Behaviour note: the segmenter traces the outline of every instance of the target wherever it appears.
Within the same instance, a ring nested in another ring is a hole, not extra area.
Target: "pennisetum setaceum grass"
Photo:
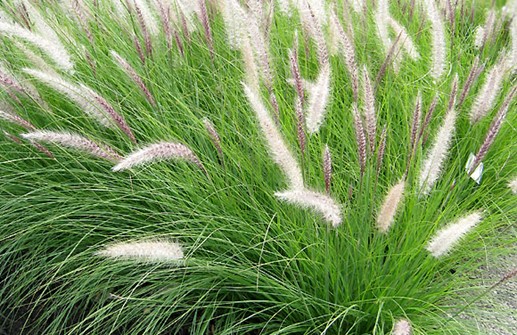
[[[516,176],[516,134],[517,2],[454,1],[184,0],[87,0],[48,1],[8,0],[0,5],[0,325],[14,334],[475,334],[481,330],[459,316],[480,296],[515,275],[509,275],[494,283],[479,283],[468,276],[490,257],[516,252],[516,239],[509,234],[517,219]]]

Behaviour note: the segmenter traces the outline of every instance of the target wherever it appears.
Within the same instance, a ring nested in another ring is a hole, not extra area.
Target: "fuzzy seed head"
[[[179,265],[184,258],[184,253],[182,247],[177,242],[163,241],[141,241],[139,242],[124,242],[114,243],[106,246],[102,249],[96,252],[97,257],[98,256],[114,259],[130,260],[144,262],[171,262]]]
[[[305,189],[300,189],[298,190],[289,190],[281,192],[276,192],[275,194],[279,199],[299,206],[303,208],[308,208],[320,213],[327,222],[331,223],[334,228],[340,225],[342,221],[340,207],[333,199],[326,195],[321,193]]]
[[[397,211],[402,201],[405,185],[405,180],[400,180],[397,184],[390,188],[385,198],[377,217],[377,226],[378,230],[382,233],[386,233],[392,225]]]
[[[465,235],[482,220],[481,212],[475,212],[459,219],[453,223],[448,225],[442,229],[438,231],[428,244],[426,248],[436,259],[449,253],[454,246],[458,244],[462,237]]]

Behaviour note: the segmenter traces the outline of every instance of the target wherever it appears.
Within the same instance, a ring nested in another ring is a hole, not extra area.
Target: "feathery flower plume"
[[[492,108],[501,89],[506,67],[505,62],[505,58],[501,58],[490,70],[487,75],[485,81],[476,98],[473,104],[469,115],[471,123],[474,124],[487,115],[491,108]]]
[[[132,142],[136,144],[136,139],[131,129],[123,117],[123,116],[116,112],[114,108],[104,98],[88,87],[83,84],[79,85],[85,92],[89,92],[90,96],[95,100],[108,116],[113,120],[120,130],[124,132]]]
[[[390,16],[388,19],[388,23],[393,29],[396,35],[400,36],[401,42],[401,46],[407,54],[412,60],[418,60],[420,56],[418,52],[414,43],[404,27]]]
[[[22,144],[22,141],[17,137],[4,130],[2,130],[3,135],[13,142],[17,144]]]
[[[157,7],[158,13],[160,17],[161,22],[163,31],[165,35],[167,46],[169,50],[172,48],[172,40],[173,36],[171,26],[171,10],[170,5],[166,6],[164,2],[162,0],[158,0],[154,2],[156,7]]]
[[[460,97],[457,102],[458,107],[462,105],[472,86],[479,76],[482,70],[483,68],[484,70],[484,65],[479,66],[479,60],[480,62],[479,56],[476,56],[472,65],[468,76],[464,84]]]
[[[439,129],[431,149],[426,159],[423,163],[422,169],[419,178],[419,184],[421,189],[424,194],[428,194],[438,179],[442,171],[442,168],[450,148],[455,129],[455,124],[457,115],[454,109],[455,95],[457,88],[458,76],[456,75],[453,85],[449,106],[442,125]]]
[[[67,132],[58,132],[41,130],[23,134],[20,135],[26,139],[32,141],[44,142],[79,150],[80,151],[88,153],[91,155],[114,162],[118,162],[121,158],[119,154],[109,147],[105,145],[100,146],[94,142],[80,135]]]
[[[385,152],[387,136],[387,128],[388,127],[384,126],[381,134],[378,151],[377,154],[377,177],[379,176],[383,161]]]
[[[388,51],[384,61],[379,70],[376,77],[375,82],[375,87],[377,87],[381,81],[385,74],[388,67],[393,61],[394,56],[397,49],[400,41],[401,35],[399,34],[394,41]]]
[[[295,158],[288,148],[276,126],[262,102],[257,92],[253,90],[245,84],[243,84],[244,90],[250,104],[256,115],[271,152],[274,160],[280,167],[289,181],[289,184],[292,189],[302,189],[304,184],[303,179],[302,172]]]
[[[191,162],[198,166],[204,172],[206,172],[200,160],[192,151],[192,150],[185,145],[173,142],[159,142],[135,151],[131,153],[111,169],[115,172],[129,169],[135,166],[139,166],[147,163],[171,159],[179,159]]]
[[[513,177],[515,178],[509,182],[508,186],[511,190],[513,194],[517,194],[517,177]]]
[[[248,36],[248,23],[249,17],[248,13],[244,10],[238,1],[234,0],[224,0],[222,13],[226,29],[226,35],[228,39],[230,46],[234,49],[240,49],[243,44],[244,39]]]
[[[66,71],[71,72],[73,69],[73,64],[70,57],[65,48],[61,43],[58,44],[54,41],[52,41],[39,34],[37,34],[16,24],[11,24],[0,21],[0,33],[20,38],[34,45],[46,53],[45,54],[51,58],[57,66]]]
[[[469,174],[472,174],[474,172],[485,156],[488,150],[492,144],[500,129],[507,114],[510,105],[517,92],[517,86],[514,86],[508,94],[506,98],[503,102],[499,110],[491,124],[484,141],[475,157],[475,158],[469,169]]]
[[[412,331],[410,323],[407,320],[403,319],[399,319],[395,324],[393,330],[391,334],[394,335],[411,335],[411,331]]]
[[[298,51],[298,35],[299,34],[295,33],[295,42],[292,50],[290,50],[289,54],[291,74],[292,74],[297,94],[301,101],[303,102],[305,98],[304,95],[303,83],[302,80],[299,67],[298,54],[297,49]]]
[[[449,253],[452,248],[457,244],[464,235],[482,220],[481,212],[475,212],[473,213],[461,218],[438,231],[428,244],[426,248],[436,259]]]
[[[416,99],[414,113],[413,111],[413,116],[411,129],[410,144],[410,160],[413,153],[414,151],[416,146],[417,134],[421,124],[421,119],[422,101],[421,92],[419,91]]]
[[[395,185],[391,187],[386,196],[377,217],[377,226],[378,230],[382,233],[386,233],[389,229],[393,223],[397,210],[400,206],[403,196],[405,185],[405,181],[406,180],[402,179]]]
[[[220,137],[213,124],[208,118],[204,118],[203,121],[205,127],[209,135],[212,142],[216,149],[221,160],[224,158],[223,153],[221,145],[221,141]]]
[[[13,114],[0,110],[0,119],[3,119],[7,121],[18,125],[28,130],[34,130],[35,128],[31,123],[22,118],[17,115]]]
[[[39,151],[44,154],[48,157],[53,159],[55,158],[53,154],[44,146],[35,141],[31,140],[28,142],[33,146]]]
[[[141,78],[129,63],[117,53],[111,49],[111,56],[116,60],[119,65],[134,82],[141,90],[144,94],[148,101],[152,106],[156,106],[156,103],[151,93]]]
[[[340,225],[342,221],[341,213],[339,205],[331,198],[324,194],[305,189],[294,190],[289,190],[281,192],[276,192],[275,196],[282,200],[299,206],[303,208],[311,208],[321,214],[325,220],[331,223],[334,228]]]
[[[388,0],[378,0],[377,10],[375,13],[375,22],[377,27],[377,31],[386,52],[389,50],[392,44],[391,38],[390,38],[388,29],[390,16],[389,11],[389,4]]]
[[[157,35],[159,31],[158,27],[158,23],[147,3],[145,0],[132,0],[138,17],[137,18],[143,30],[145,29],[150,35],[155,36]]]
[[[358,76],[358,68],[355,55],[355,48],[353,42],[353,38],[348,36],[345,32],[334,10],[332,10],[330,20],[330,29],[335,31],[335,33],[339,38],[339,44],[341,48],[345,61],[346,67],[351,79],[353,95],[354,95],[354,101],[358,100],[359,83]]]
[[[330,96],[330,66],[327,62],[321,69],[315,84],[309,95],[308,104],[306,112],[306,123],[309,133],[314,133],[318,131],[324,119],[326,113],[326,109]]]
[[[207,41],[212,59],[213,59],[215,53],[214,48],[212,34],[209,20],[206,5],[205,0],[199,0],[200,14],[200,19],[202,23],[204,29],[205,35],[205,37]]]
[[[71,83],[58,76],[57,74],[52,74],[32,69],[24,68],[23,71],[41,81],[57,91],[63,94],[78,105],[85,113],[93,118],[103,125],[110,128],[111,124],[110,120],[102,111],[102,110],[92,98],[90,89],[85,89],[86,86],[78,86]]]
[[[374,92],[370,78],[366,66],[364,66],[362,71],[363,81],[363,86],[364,102],[365,104],[363,109],[366,123],[366,129],[368,136],[368,141],[370,145],[371,152],[374,152],[375,148],[376,134],[376,124],[377,122],[375,108],[375,99]]]
[[[330,150],[327,144],[326,143],[323,153],[323,169],[324,173],[325,185],[326,193],[328,194],[330,193],[330,189],[332,176],[332,162]]]
[[[328,65],[329,60],[329,56],[326,42],[323,33],[323,29],[322,25],[318,19],[315,15],[313,10],[309,7],[310,18],[309,23],[310,31],[316,44],[317,48],[318,63],[322,67]]]
[[[304,127],[304,119],[302,101],[300,97],[296,97],[298,98],[295,98],[295,105],[296,123],[297,137],[299,145],[302,155],[306,154],[305,153],[306,145],[306,135]]]
[[[352,111],[354,122],[354,128],[356,137],[356,141],[358,146],[358,153],[361,175],[362,176],[364,174],[366,166],[366,139],[364,130],[361,118],[355,101],[352,105]]]
[[[146,53],[147,57],[152,55],[152,50],[153,50],[151,37],[148,26],[148,21],[144,16],[145,8],[144,10],[138,5],[136,0],[134,2],[134,9],[136,13],[137,20],[140,26],[141,31],[144,39],[145,45]],[[142,5],[146,6],[145,2],[142,2]],[[149,15],[150,13],[145,14],[145,15]],[[140,54],[141,52],[141,47],[140,49]],[[149,10],[149,8],[146,9]]]
[[[8,73],[8,71],[4,68],[2,63],[0,63],[0,85],[4,86],[6,89],[14,91],[18,93],[25,93],[25,90],[15,77]]]
[[[423,3],[425,7],[428,19],[431,23],[432,45],[432,62],[431,75],[436,81],[445,73],[446,59],[446,41],[443,21],[434,1],[430,1],[424,0]]]
[[[493,8],[489,10],[484,26],[479,26],[476,30],[474,45],[477,49],[483,49],[487,42],[489,42],[494,38],[496,18],[496,12]]]
[[[161,241],[142,241],[138,242],[121,242],[108,245],[101,250],[97,251],[96,255],[108,258],[149,262],[166,262],[181,263],[184,257],[183,249],[177,242]]]
[[[291,4],[291,0],[277,0],[276,2],[278,5],[279,9],[281,13],[290,17],[292,15]]]
[[[437,105],[438,101],[438,94],[436,94],[431,103],[429,107],[425,117],[417,139],[416,141],[418,144],[418,142],[422,137],[422,146],[424,146],[427,141],[428,136],[429,134],[427,133],[423,136],[427,129],[431,120]]]

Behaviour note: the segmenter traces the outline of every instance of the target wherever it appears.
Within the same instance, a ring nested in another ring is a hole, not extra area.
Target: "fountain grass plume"
[[[340,207],[333,199],[326,195],[321,193],[305,189],[295,189],[275,193],[275,196],[282,200],[299,206],[303,208],[312,209],[321,214],[326,221],[332,224],[333,227],[338,227],[342,222],[341,212]]]
[[[330,194],[330,190],[332,178],[332,160],[330,150],[327,144],[326,144],[323,151],[323,168],[325,184],[325,189],[327,194]]]
[[[267,140],[270,151],[274,160],[283,171],[289,182],[290,187],[293,189],[300,189],[304,186],[302,172],[296,160],[284,141],[274,122],[270,116],[266,108],[263,104],[257,92],[252,90],[249,86],[243,84],[245,94],[252,108],[256,115],[265,138]]]
[[[58,67],[65,71],[72,72],[74,65],[70,56],[62,44],[58,44],[54,41],[49,40],[42,36],[22,27],[17,24],[9,24],[0,20],[0,32],[9,36],[14,36],[22,39],[34,45],[46,53],[46,55],[53,60]]]
[[[428,20],[431,24],[432,48],[432,57],[431,76],[436,82],[445,73],[446,65],[447,49],[444,24],[440,13],[434,1],[421,0],[425,8]]]
[[[327,112],[327,106],[329,102],[331,90],[330,84],[331,78],[330,66],[327,62],[321,68],[315,83],[311,88],[308,99],[306,114],[306,123],[307,129],[311,135],[312,134],[318,131],[324,121],[325,115]]]
[[[154,98],[150,91],[144,83],[142,79],[128,62],[115,51],[111,50],[111,55],[119,65],[140,89],[147,99],[152,106],[157,106]]]
[[[469,174],[471,174],[476,170],[477,166],[481,163],[495,139],[506,117],[509,107],[517,93],[517,86],[514,85],[501,105],[490,126],[483,142],[479,150],[475,156],[475,158],[469,169]]]
[[[93,118],[103,126],[108,127],[112,126],[112,123],[105,113],[103,108],[97,103],[92,95],[93,91],[84,85],[77,85],[67,81],[56,74],[47,73],[34,69],[24,68],[23,71],[44,83],[67,97],[80,107],[81,110],[88,115]]]
[[[222,148],[221,144],[221,140],[219,135],[213,124],[208,118],[203,118],[203,123],[210,137],[211,141],[216,149],[220,158],[222,163],[224,161],[224,157]]]
[[[471,108],[469,117],[472,124],[476,123],[487,115],[495,103],[501,89],[506,69],[506,57],[501,57],[497,63],[492,67],[486,76],[485,81],[478,94]]]
[[[376,222],[378,231],[382,233],[387,233],[390,228],[393,224],[397,211],[401,204],[403,197],[406,181],[403,179],[396,184],[390,188],[378,213]]]
[[[354,126],[356,140],[358,153],[359,163],[361,174],[362,175],[364,174],[366,166],[367,144],[365,133],[362,121],[358,109],[357,104],[353,102],[352,107],[352,111]]]
[[[173,142],[159,142],[147,146],[131,153],[118,162],[119,163],[112,168],[112,171],[116,172],[125,170],[148,163],[172,159],[187,161],[196,164],[204,173],[205,171],[202,163],[192,150],[184,144]]]
[[[475,83],[477,79],[481,73],[484,68],[484,65],[479,65],[480,59],[477,55],[472,64],[467,79],[466,79],[462,89],[461,94],[457,102],[457,107],[461,106],[466,98],[472,87],[473,83]]]
[[[481,212],[474,212],[457,220],[438,231],[432,238],[426,247],[427,250],[436,258],[442,257],[448,254],[470,230],[482,220]]]
[[[359,90],[358,67],[355,54],[356,53],[355,48],[353,41],[353,37],[346,34],[334,10],[332,10],[330,19],[329,28],[335,31],[334,34],[339,37],[339,44],[341,47],[342,52],[345,61],[346,67],[350,77],[354,99],[354,101],[358,101]]]
[[[419,186],[423,193],[424,194],[428,194],[440,176],[443,170],[443,166],[449,153],[455,129],[457,114],[454,108],[456,98],[455,98],[457,90],[458,76],[456,75],[452,85],[449,106],[442,124],[438,131],[431,149],[423,163],[419,177]]]
[[[412,329],[410,323],[405,319],[399,319],[394,325],[391,335],[411,335],[412,333]]]
[[[371,152],[375,151],[377,121],[375,107],[375,101],[374,90],[369,76],[367,67],[365,65],[362,70],[362,74],[363,80],[362,79],[363,86],[364,106],[363,110],[365,118],[366,124],[366,131],[368,135],[368,141],[370,146]]]
[[[163,240],[157,240],[153,241],[141,241],[121,242],[109,244],[94,253],[98,256],[114,259],[127,260],[143,262],[152,262],[181,264],[184,259],[184,254],[183,249],[179,243]]]
[[[108,160],[112,162],[118,162],[121,158],[118,153],[107,145],[100,145],[80,135],[74,133],[62,131],[61,132],[41,130],[37,130],[32,132],[21,134],[22,137],[31,141],[44,142],[56,145],[70,148],[78,150],[100,158]]]
[[[35,130],[35,126],[33,125],[28,121],[14,114],[0,110],[0,119],[3,119],[14,124],[16,124],[28,130]]]

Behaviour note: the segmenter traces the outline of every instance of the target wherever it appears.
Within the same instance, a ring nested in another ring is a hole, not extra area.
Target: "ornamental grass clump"
[[[516,240],[511,234],[517,220],[515,131],[517,127],[515,62],[517,16],[508,13],[515,1],[502,8],[479,1],[373,1],[145,0],[49,1],[7,0],[0,7],[0,328],[10,334],[243,334],[351,334],[477,334],[479,321],[462,318],[464,309],[476,315],[476,298],[514,275],[487,282],[471,280],[472,272],[498,256],[515,252]]]

